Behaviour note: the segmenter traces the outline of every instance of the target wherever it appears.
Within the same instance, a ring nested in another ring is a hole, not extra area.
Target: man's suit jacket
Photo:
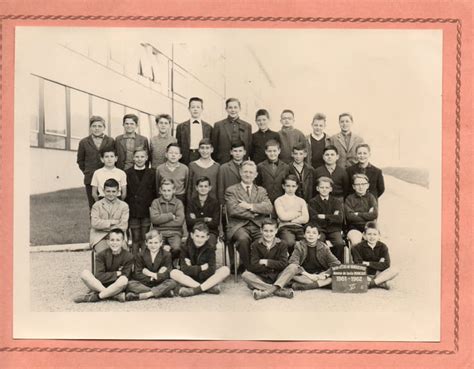
[[[348,146],[346,146],[345,140],[343,135],[340,132],[330,137],[331,144],[335,146],[338,150],[339,158],[337,162],[337,165],[345,169],[353,164],[357,163],[356,153],[356,149],[358,145],[364,143],[364,140],[359,136],[352,132],[351,135],[350,141]]]
[[[251,221],[260,227],[263,219],[268,215],[272,214],[273,210],[273,206],[268,197],[267,192],[263,187],[252,185],[250,198],[240,182],[229,187],[225,193],[225,203],[228,216],[227,233],[227,237],[230,239],[236,231]],[[238,205],[243,201],[253,204],[253,211],[247,210]]]
[[[181,123],[177,125],[176,132],[176,137],[178,145],[181,147],[181,151],[182,157],[180,161],[186,165],[190,164],[190,141],[191,143],[190,134],[190,120]],[[211,139],[212,135],[212,126],[205,121],[201,121],[202,131],[202,137]]]
[[[116,137],[115,142],[115,146],[117,153],[118,158],[116,163],[116,167],[120,169],[124,170],[127,149],[126,146],[126,139],[123,134]],[[144,136],[136,134],[135,139],[135,150],[139,149],[145,149],[149,157],[150,153],[148,139]]]
[[[104,166],[101,161],[100,150],[107,148],[114,149],[114,141],[112,137],[104,136],[102,143],[99,149],[95,145],[91,134],[90,136],[83,138],[79,143],[77,154],[77,163],[80,169],[84,175],[84,184],[90,185],[94,171]]]
[[[272,171],[272,164],[270,164],[268,160],[265,160],[257,165],[258,175],[256,181],[257,184],[264,187],[267,191],[269,199],[273,204],[277,197],[284,195],[284,191],[282,187],[283,180],[289,173],[289,166],[281,160],[279,160],[275,172]]]
[[[214,160],[221,164],[228,162],[231,158],[230,153],[232,141],[232,124],[229,118],[224,119],[215,123],[212,132],[212,139],[214,150]],[[239,136],[241,141],[243,142],[248,156],[250,153],[252,137],[252,128],[250,124],[238,118],[239,128]]]
[[[218,188],[218,200],[221,205],[225,203],[225,192],[227,188],[235,184],[240,183],[241,179],[240,175],[239,170],[233,161],[229,161],[219,166],[217,190]]]

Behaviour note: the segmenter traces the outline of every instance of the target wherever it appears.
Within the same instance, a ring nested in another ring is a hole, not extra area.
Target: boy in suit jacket
[[[377,199],[383,194],[385,190],[384,179],[383,174],[381,170],[370,163],[369,160],[371,153],[370,148],[368,144],[361,144],[357,146],[356,150],[357,160],[359,162],[347,168],[348,177],[351,182],[354,175],[358,173],[367,175],[369,182],[369,192],[373,194]],[[354,193],[352,186],[349,193]]]
[[[268,196],[273,205],[276,199],[284,194],[284,191],[282,187],[283,180],[289,173],[289,165],[278,159],[281,151],[280,144],[277,140],[270,140],[265,145],[265,152],[267,159],[259,164],[257,165],[258,175],[256,180],[256,184],[263,187],[267,190]]]
[[[313,197],[313,193],[315,178],[314,168],[304,160],[306,159],[308,152],[308,150],[305,144],[300,143],[294,146],[292,152],[293,161],[289,166],[289,173],[295,175],[299,181],[299,185],[297,190],[296,195],[302,198],[307,202]]]
[[[75,297],[73,301],[77,303],[92,302],[97,302],[102,300],[114,298],[121,302],[125,302],[125,293],[123,292],[127,286],[128,281],[132,272],[133,264],[133,257],[128,251],[124,250],[122,246],[125,240],[124,231],[121,229],[113,229],[108,232],[107,240],[108,246],[101,252],[96,255],[96,269],[93,275],[90,270],[84,270],[81,274],[81,279],[91,292]]]
[[[252,134],[252,142],[250,155],[250,159],[256,163],[257,165],[265,160],[266,160],[265,149],[266,143],[270,140],[274,140],[279,141],[280,139],[278,132],[272,131],[268,126],[270,121],[270,117],[269,112],[265,109],[259,109],[256,113],[256,123],[259,129],[258,131]]]
[[[91,116],[89,120],[89,124],[91,135],[82,139],[79,143],[77,154],[77,163],[84,176],[84,183],[89,205],[89,209],[91,209],[95,201],[92,195],[92,189],[91,182],[94,171],[104,166],[101,157],[100,152],[105,149],[113,149],[115,144],[113,139],[104,134],[105,128],[105,120],[99,116]]]
[[[226,110],[229,116],[225,119],[215,123],[212,132],[212,139],[214,150],[214,156],[216,161],[220,164],[226,163],[231,159],[230,154],[232,143],[239,141],[243,141],[246,153],[250,152],[252,136],[252,128],[249,123],[239,118],[239,113],[241,109],[241,105],[239,100],[235,98],[230,98],[226,100]]]
[[[227,233],[227,239],[236,242],[242,264],[240,270],[248,268],[250,261],[250,244],[261,236],[260,230],[263,219],[273,213],[273,207],[264,188],[255,185],[254,181],[257,175],[257,168],[254,162],[250,161],[245,161],[240,168],[241,182],[228,188],[225,193],[225,202],[228,216]]]
[[[230,154],[232,159],[227,162],[223,164],[219,167],[218,176],[218,200],[221,205],[225,204],[225,193],[226,189],[232,185],[239,183],[241,181],[240,172],[240,167],[244,160],[246,154],[244,142],[240,141],[232,143]]]
[[[220,294],[220,289],[218,284],[225,280],[230,274],[230,269],[224,265],[216,270],[216,261],[215,248],[208,244],[209,230],[206,224],[202,223],[195,224],[185,245],[181,253],[180,262],[180,270],[175,269],[171,271],[171,278],[183,286],[178,291],[180,297],[188,297],[203,293]]]
[[[134,166],[126,171],[127,179],[127,196],[125,200],[129,206],[130,212],[129,226],[131,231],[132,243],[132,255],[137,256],[140,252],[145,250],[145,237],[149,229],[151,224],[149,212],[149,208],[153,200],[157,197],[155,179],[155,172],[152,168],[147,168],[146,164],[148,160],[148,155],[146,150],[142,148],[135,151],[134,156]]]
[[[135,266],[131,281],[129,281],[127,286],[126,301],[143,300],[151,298],[158,298],[163,296],[170,297],[174,297],[173,289],[177,286],[176,282],[170,279],[170,273],[172,269],[172,263],[171,254],[162,247],[163,243],[161,235],[157,230],[152,230],[146,234],[146,242],[147,248],[135,257]]]
[[[363,138],[357,135],[352,132],[353,118],[351,114],[347,113],[343,113],[339,115],[339,123],[341,131],[330,138],[330,143],[337,148],[339,154],[339,158],[337,164],[341,167],[345,169],[350,166],[357,162],[356,155],[356,147],[364,142]]]
[[[323,151],[326,146],[330,145],[330,139],[323,130],[326,128],[326,116],[321,113],[316,113],[313,118],[312,124],[312,128],[313,132],[306,137],[307,153],[306,161],[314,168],[324,165],[323,156],[324,151]]]
[[[128,114],[123,117],[124,134],[117,136],[115,140],[115,146],[118,158],[117,160],[116,167],[125,171],[133,166],[134,162],[133,158],[135,150],[140,149],[144,149],[148,156],[149,148],[148,138],[145,137],[136,133],[138,126],[138,116],[132,114]]]
[[[211,138],[212,134],[212,126],[206,122],[201,120],[201,117],[203,109],[203,99],[196,97],[192,97],[189,101],[188,109],[192,118],[179,124],[176,129],[176,137],[178,145],[181,147],[181,152],[182,156],[180,161],[187,166],[191,162],[199,159],[199,142],[205,138]]]
[[[282,151],[280,155],[280,159],[286,163],[290,163],[292,159],[291,153],[294,146],[300,143],[305,143],[305,137],[303,133],[298,129],[294,128],[294,124],[295,120],[293,111],[289,109],[286,109],[282,111],[280,120],[282,127],[279,133]]]
[[[106,238],[110,231],[117,228],[122,230],[125,233],[128,227],[129,213],[129,207],[126,203],[118,199],[119,183],[114,179],[112,178],[105,181],[104,186],[104,198],[94,203],[91,212],[90,246],[94,250],[99,253],[108,247],[108,244]],[[125,241],[122,247],[127,248]]]
[[[314,173],[314,177],[316,181],[321,177],[329,177],[333,182],[333,186],[332,195],[338,198],[343,201],[349,190],[350,182],[346,170],[341,167],[337,164],[339,156],[337,148],[333,145],[329,145],[324,148],[324,152],[323,157],[325,164],[315,169]]]

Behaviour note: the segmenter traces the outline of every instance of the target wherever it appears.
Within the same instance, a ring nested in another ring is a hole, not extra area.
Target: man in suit
[[[77,154],[77,163],[84,176],[84,183],[89,204],[89,209],[91,209],[95,201],[92,195],[92,188],[91,183],[93,174],[95,170],[100,168],[104,165],[101,159],[100,151],[109,148],[114,149],[114,140],[106,135],[105,134],[105,120],[99,116],[91,116],[89,120],[91,135],[82,139],[79,143]]]
[[[250,264],[250,246],[252,242],[261,237],[261,227],[263,219],[273,212],[273,207],[264,188],[255,185],[254,181],[257,175],[257,167],[253,161],[245,161],[240,167],[241,182],[228,188],[225,193],[225,200],[228,217],[227,232],[227,237],[232,243],[236,242],[242,264],[239,268],[240,271],[247,269]]]
[[[360,136],[352,133],[353,118],[351,114],[347,113],[343,113],[339,115],[339,123],[341,131],[330,138],[330,143],[337,148],[339,156],[337,163],[337,165],[345,169],[354,164],[357,163],[356,150],[357,146],[365,142]]]
[[[235,98],[230,98],[226,100],[226,110],[228,114],[228,118],[215,123],[212,132],[212,139],[214,150],[214,158],[220,165],[227,162],[231,159],[230,152],[232,143],[239,140],[244,143],[246,152],[250,152],[252,136],[252,129],[250,124],[239,118],[239,113],[241,109],[241,105],[239,100]]]
[[[116,167],[125,171],[134,166],[133,160],[134,152],[138,149],[144,149],[149,156],[149,146],[148,139],[144,136],[137,134],[136,131],[138,127],[138,116],[131,114],[126,114],[123,119],[124,134],[117,136],[115,140],[115,145],[118,158],[116,163]]]
[[[192,118],[179,124],[176,129],[176,137],[178,144],[181,148],[182,157],[180,161],[187,166],[191,162],[199,159],[199,142],[205,138],[211,138],[212,134],[212,126],[206,122],[202,121],[201,117],[203,109],[203,100],[198,97],[192,97],[189,101],[188,109]]]

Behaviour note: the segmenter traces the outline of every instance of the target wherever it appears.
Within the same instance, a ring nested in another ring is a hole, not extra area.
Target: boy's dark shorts
[[[149,217],[145,217],[147,218],[130,218],[129,221],[129,228],[133,228],[133,229],[145,227],[150,227],[151,225],[151,221]]]

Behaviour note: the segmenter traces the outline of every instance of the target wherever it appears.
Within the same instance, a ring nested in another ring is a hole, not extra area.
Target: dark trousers
[[[323,243],[327,240],[329,240],[333,246],[331,247],[331,251],[337,258],[342,263],[344,263],[344,250],[345,244],[340,231],[332,232],[325,232],[321,231],[320,234],[319,238]]]
[[[92,196],[92,186],[89,184],[85,184],[85,188],[88,200],[89,205],[89,209],[91,210],[93,205],[95,202],[94,198]]]
[[[237,249],[239,253],[241,262],[244,266],[246,270],[250,264],[250,246],[252,242],[261,237],[261,232],[259,227],[252,222],[249,223],[237,230],[232,237],[231,241],[237,243]]]

